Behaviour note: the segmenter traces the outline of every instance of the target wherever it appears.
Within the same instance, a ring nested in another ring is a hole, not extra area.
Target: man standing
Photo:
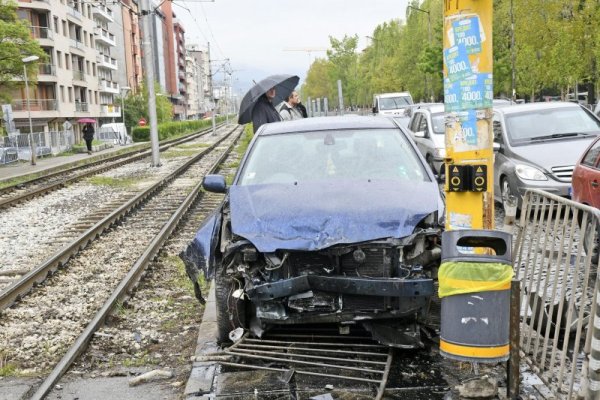
[[[303,117],[302,113],[298,107],[299,101],[299,97],[297,91],[293,91],[288,97],[282,104],[279,110],[279,113],[283,121],[302,119]]]
[[[263,95],[258,99],[253,109],[252,114],[253,129],[255,134],[262,125],[266,123],[277,122],[281,121],[281,118],[279,114],[272,103],[273,97],[274,99],[276,93],[275,88],[271,88]]]
[[[84,126],[83,131],[83,137],[86,143],[88,154],[91,155],[92,153],[92,144],[94,136],[94,128],[92,124],[88,123]]]

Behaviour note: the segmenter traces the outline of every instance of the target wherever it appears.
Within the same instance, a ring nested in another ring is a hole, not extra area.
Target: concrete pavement
[[[96,160],[114,155],[123,149],[141,147],[147,145],[147,143],[133,143],[125,145],[114,145],[106,149],[98,150],[97,145],[95,150],[90,156],[86,153],[80,153],[69,155],[48,156],[37,158],[36,165],[30,165],[30,162],[21,161],[0,165],[0,182],[25,176],[31,174],[46,174],[58,170],[66,168],[71,165],[89,160]]]

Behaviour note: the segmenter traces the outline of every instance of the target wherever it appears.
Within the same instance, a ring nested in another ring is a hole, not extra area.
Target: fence
[[[593,320],[596,313],[596,295],[598,288],[596,277],[598,266],[598,232],[600,225],[600,210],[589,207],[542,191],[533,190],[527,192],[524,199],[518,236],[515,246],[515,272],[521,286],[521,327],[520,352],[522,356],[556,397],[568,399],[586,396],[586,392],[591,389],[600,391],[600,382],[594,383],[596,371],[600,370],[600,361],[588,361],[592,346],[600,346],[593,338],[595,327],[600,334],[600,319]],[[593,378],[590,385],[588,376]]]
[[[21,160],[31,160],[31,153],[30,141],[32,137],[35,144],[36,157],[40,157],[58,154],[71,149],[75,143],[75,139],[73,131],[54,131],[50,132],[33,133],[32,135],[24,134],[11,135],[6,137],[0,137],[0,164],[5,164]]]

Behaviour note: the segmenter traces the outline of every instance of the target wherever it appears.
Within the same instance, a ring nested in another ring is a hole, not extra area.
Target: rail
[[[521,311],[519,353],[556,397],[569,399],[575,396],[585,396],[588,386],[588,360],[593,346],[600,355],[600,346],[594,337],[592,328],[600,327],[600,319],[594,317],[597,312],[596,302],[598,286],[596,276],[598,269],[597,250],[598,231],[600,226],[600,210],[538,190],[531,190],[525,194],[517,240],[515,244],[515,275],[520,281]],[[600,359],[596,356],[597,361],[589,361],[592,376],[600,367]],[[595,374],[595,386],[600,390],[600,375]]]
[[[115,305],[131,291],[140,279],[146,267],[158,254],[162,246],[176,228],[187,211],[202,192],[201,189],[201,180],[188,195],[161,230],[150,243],[142,255],[135,263],[128,273],[74,343],[30,399],[43,399],[50,390],[76,359],[85,349],[95,331],[103,324],[105,319],[111,312]],[[236,127],[224,137],[211,146],[195,156],[167,177],[145,191],[145,193],[151,193],[155,191],[161,186],[172,180],[178,175],[186,170],[193,164],[217,146],[238,128]],[[235,140],[211,167],[209,171],[215,171],[235,145]],[[127,204],[132,205],[141,201],[141,199],[133,199]]]

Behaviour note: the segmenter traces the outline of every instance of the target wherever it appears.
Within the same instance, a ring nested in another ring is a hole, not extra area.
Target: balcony
[[[185,71],[181,71],[181,69],[178,73],[179,79],[181,80],[185,80],[186,78],[186,76]]]
[[[41,111],[57,111],[57,103],[56,99],[32,99],[28,102],[30,103],[29,108],[32,112]],[[16,99],[11,102],[12,110],[16,112],[21,111],[28,111],[27,103],[27,99]]]
[[[100,112],[100,116],[105,117],[120,117],[121,115],[121,107],[109,104],[107,105],[101,105]]]
[[[84,82],[86,81],[85,75],[83,71],[79,70],[73,70],[73,80],[76,80]]]
[[[75,39],[70,39],[70,46],[72,49],[76,49],[80,51],[80,52],[84,52],[85,48],[84,44],[80,41]]]
[[[50,29],[49,27],[35,26],[31,26],[30,29],[32,37],[36,39],[48,39],[52,40],[53,38],[53,33]]]
[[[51,10],[51,5],[49,1],[50,0],[18,0],[19,4],[19,7],[31,9],[50,10]]]
[[[111,56],[101,54],[97,54],[97,59],[98,67],[102,67],[107,68],[113,70],[117,70],[118,68],[117,60],[114,58],[109,57]]]
[[[82,13],[75,8],[75,4],[73,3],[69,3],[67,8],[68,14],[68,16],[74,17],[75,18],[80,21],[81,21],[83,17]]]
[[[101,17],[105,20],[112,22],[114,22],[114,15],[112,10],[103,5],[97,5],[92,7],[92,13],[96,15]]]
[[[56,76],[56,69],[54,65],[52,64],[39,64],[39,75],[47,75]]]
[[[115,36],[106,30],[102,28],[97,27],[95,30],[96,40],[109,46],[116,46],[115,37]]]
[[[76,101],[75,104],[75,108],[77,112],[88,112],[88,103],[84,102]]]
[[[99,82],[99,91],[102,92],[106,93],[119,94],[120,92],[119,84],[116,82],[109,81],[104,79],[100,79]]]

